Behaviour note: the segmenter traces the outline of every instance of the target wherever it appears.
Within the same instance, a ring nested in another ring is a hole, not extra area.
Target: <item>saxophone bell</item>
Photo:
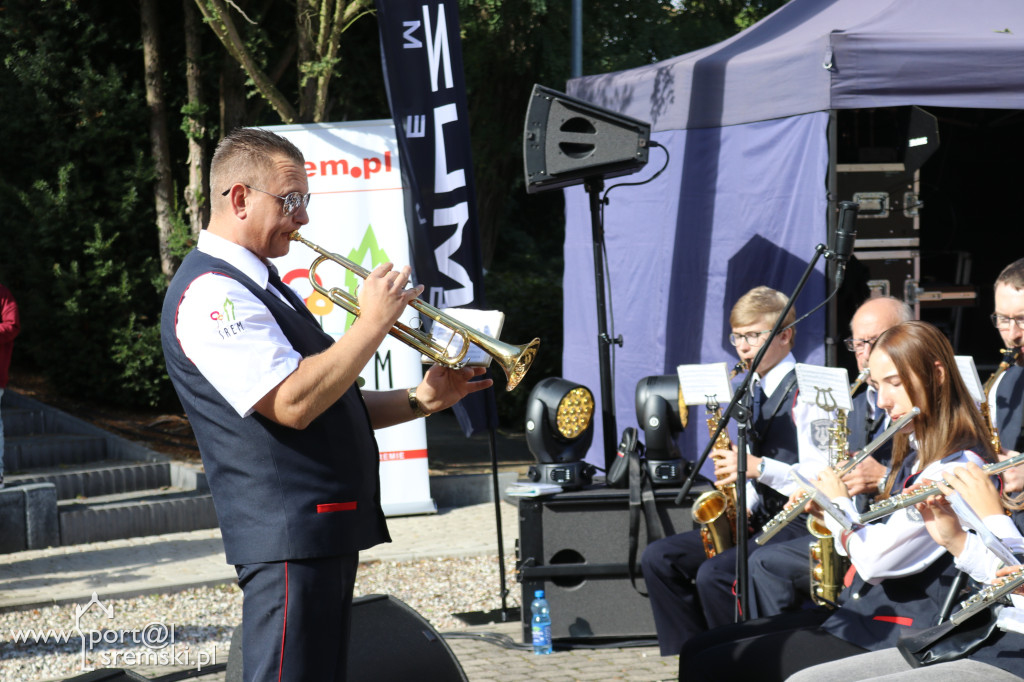
[[[809,515],[807,522],[807,529],[816,540],[811,543],[809,553],[810,575],[810,592],[812,601],[818,605],[835,608],[837,600],[844,586],[844,578],[849,566],[849,559],[839,554],[835,548],[835,539],[823,521]]]

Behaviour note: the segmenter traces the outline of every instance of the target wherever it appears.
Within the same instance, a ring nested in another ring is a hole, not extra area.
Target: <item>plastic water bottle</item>
[[[532,640],[534,653],[538,655],[544,655],[553,653],[551,633],[551,625],[549,604],[546,599],[544,590],[535,590],[535,597],[531,605],[532,619]]]

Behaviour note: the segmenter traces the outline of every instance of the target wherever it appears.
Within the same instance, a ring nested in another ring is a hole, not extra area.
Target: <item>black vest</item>
[[[797,429],[793,419],[792,411],[797,390],[797,383],[790,380],[796,377],[794,368],[782,380],[771,397],[765,399],[765,406],[778,407],[773,414],[762,413],[754,425],[755,436],[752,448],[755,456],[771,458],[787,464],[796,464],[799,460]],[[762,512],[768,519],[781,512],[788,498],[772,488],[755,480],[754,485],[763,502]],[[784,391],[782,396],[777,395],[778,391]]]
[[[1024,368],[1014,365],[1007,369],[998,385],[995,398],[995,423],[998,428],[1002,447],[1012,450],[1018,450],[1018,441],[1021,435],[1024,406]]]
[[[289,342],[304,357],[321,352],[334,343],[303,305],[295,310],[227,263],[196,250],[186,257],[170,285],[164,302],[161,332],[168,372],[197,438],[219,520],[228,563],[241,564],[321,557],[352,553],[390,540],[380,503],[379,452],[360,390],[354,384],[340,399],[302,431],[282,426],[256,413],[242,419],[183,353],[174,331],[178,306],[188,286],[201,274],[218,273],[240,282],[268,307]]]

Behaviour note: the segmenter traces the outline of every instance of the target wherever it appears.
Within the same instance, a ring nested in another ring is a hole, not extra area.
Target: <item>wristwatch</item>
[[[416,396],[416,388],[415,387],[408,389],[407,396],[409,404],[415,418],[427,418],[431,413],[426,411],[422,406]]]
[[[759,477],[764,474],[765,468],[765,458],[761,458],[761,459],[758,466],[758,475]]]

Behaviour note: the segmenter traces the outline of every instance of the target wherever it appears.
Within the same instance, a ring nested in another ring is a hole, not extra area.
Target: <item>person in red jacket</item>
[[[9,290],[0,283],[0,404],[2,404],[2,397],[8,383],[9,371],[15,338],[20,331],[20,323],[17,303]],[[3,423],[0,418],[0,489],[4,486],[4,475],[3,460],[4,450]]]

